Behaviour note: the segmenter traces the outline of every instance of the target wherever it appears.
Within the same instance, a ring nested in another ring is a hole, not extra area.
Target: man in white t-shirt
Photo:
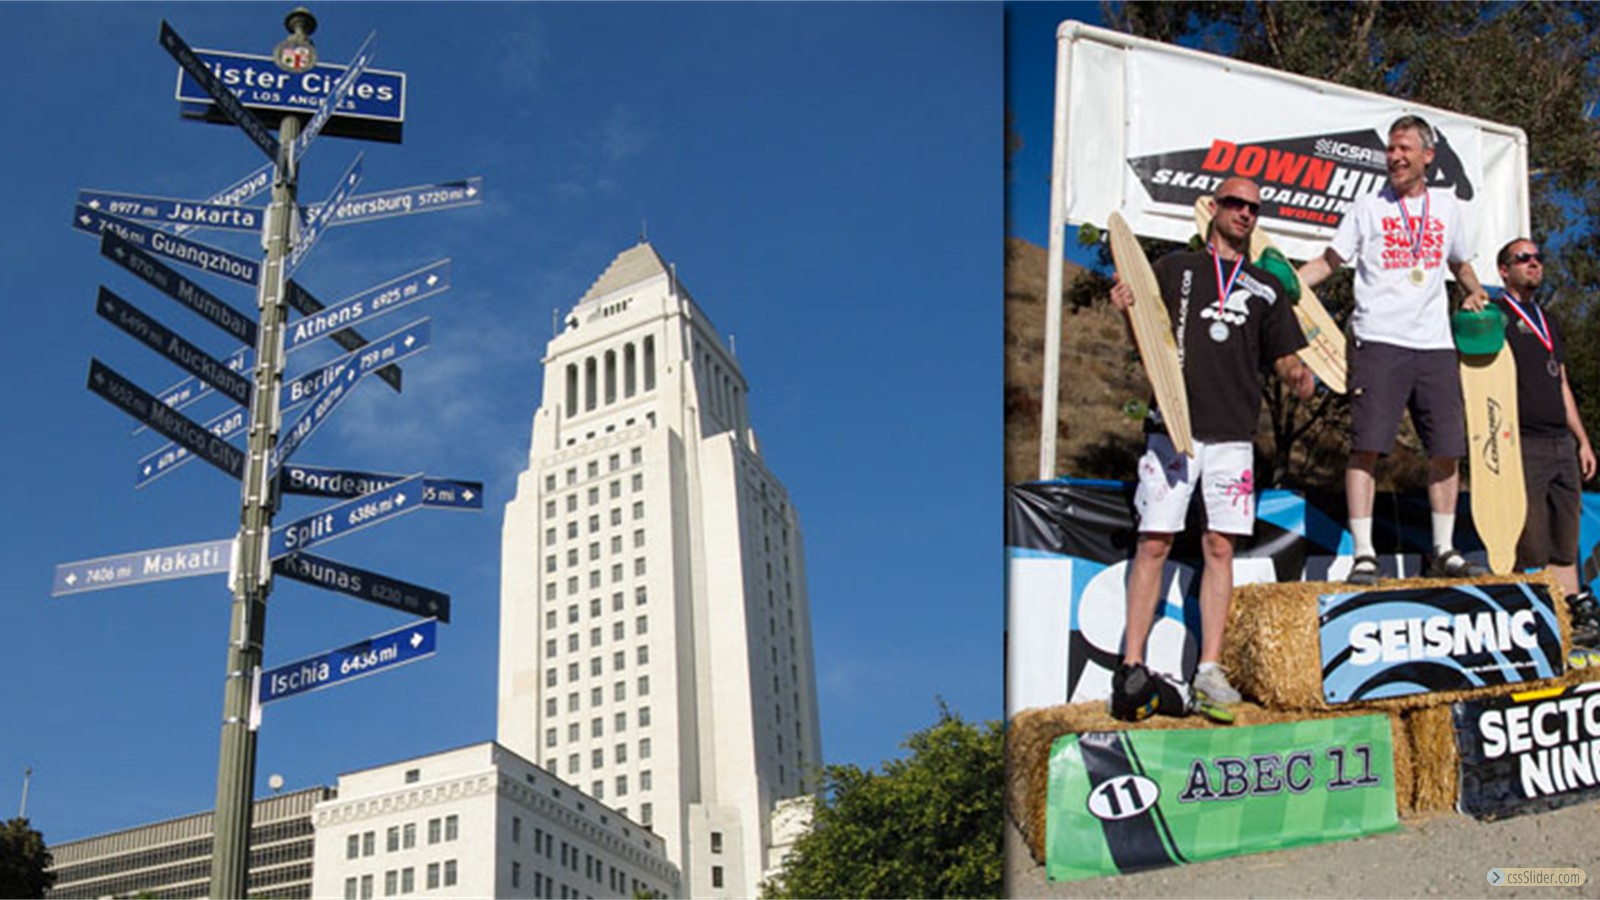
[[[1360,585],[1376,584],[1380,573],[1371,534],[1377,459],[1392,449],[1402,413],[1408,410],[1427,451],[1433,547],[1424,574],[1436,577],[1462,577],[1486,574],[1486,569],[1464,559],[1454,547],[1453,537],[1459,484],[1458,461],[1467,449],[1458,361],[1450,328],[1444,269],[1448,268],[1465,291],[1464,308],[1481,311],[1488,299],[1471,265],[1470,231],[1451,191],[1427,189],[1427,169],[1434,159],[1435,133],[1423,119],[1408,114],[1390,125],[1386,158],[1390,182],[1381,190],[1357,199],[1322,256],[1309,260],[1298,272],[1306,288],[1313,288],[1347,261],[1355,263],[1353,338],[1349,357],[1352,434],[1346,473],[1347,506],[1356,559],[1347,580]]]

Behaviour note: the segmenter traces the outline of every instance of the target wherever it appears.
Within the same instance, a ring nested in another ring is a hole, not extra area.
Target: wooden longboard
[[[1179,452],[1192,457],[1194,453],[1186,390],[1173,331],[1154,273],[1144,252],[1130,228],[1120,214],[1113,212],[1109,221],[1110,241],[1118,277],[1133,290],[1135,301],[1128,313],[1143,365],[1154,390],[1161,416],[1173,445]]]
[[[1309,344],[1297,354],[1330,391],[1341,394],[1347,391],[1346,341],[1342,331],[1313,292],[1302,284],[1300,298],[1294,305],[1294,314]],[[1196,199],[1194,210],[1196,225],[1202,237],[1206,236],[1212,216],[1210,206],[1212,199],[1209,195]],[[1270,237],[1258,225],[1252,232],[1250,252],[1252,261],[1257,260],[1268,247],[1274,246]]]
[[[1502,346],[1496,355],[1460,355],[1460,367],[1467,426],[1471,511],[1479,536],[1488,551],[1489,568],[1496,574],[1510,574],[1514,568],[1517,544],[1525,522],[1527,502],[1520,443],[1516,369],[1509,346]]]

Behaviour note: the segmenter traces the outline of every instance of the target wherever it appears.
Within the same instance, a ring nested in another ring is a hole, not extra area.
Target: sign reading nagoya
[[[134,552],[62,564],[55,567],[52,597],[198,575],[229,572],[234,541],[230,538],[221,540]]]
[[[1365,715],[1221,729],[1136,730],[1071,734],[1058,738],[1050,748],[1045,851],[1048,877],[1054,880],[1084,879],[1357,836],[1397,828],[1392,728],[1386,715]]]
[[[428,620],[378,635],[356,643],[262,672],[258,702],[262,705],[299,694],[317,690],[393,668],[431,656],[436,650],[437,621]]]
[[[1600,798],[1600,681],[1576,685],[1452,704],[1455,734],[1460,763],[1459,811],[1486,820],[1550,809]]]
[[[278,69],[270,57],[194,48],[193,55],[243,106],[256,111],[264,122],[275,126],[286,112],[308,116],[316,114],[336,86],[347,66],[320,63],[307,72],[291,74]],[[367,68],[361,72],[323,128],[323,134],[399,143],[404,122],[406,77],[403,73]],[[214,107],[213,98],[187,70],[180,72],[174,97],[182,103],[182,115],[220,122],[229,121]]]
[[[1329,594],[1319,597],[1323,694],[1328,703],[1338,703],[1532,681],[1561,675],[1566,665],[1550,591],[1542,584],[1506,583]]]

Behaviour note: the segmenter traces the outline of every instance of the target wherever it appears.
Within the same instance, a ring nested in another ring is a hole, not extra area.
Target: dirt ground
[[[1006,841],[1006,895],[1013,898],[1214,898],[1247,897],[1316,898],[1328,897],[1375,898],[1483,897],[1504,900],[1511,898],[1600,898],[1600,800],[1549,812],[1484,823],[1456,814],[1442,814],[1403,825],[1399,831],[1354,840],[1198,863],[1129,875],[1070,882],[1048,882],[1043,865],[1035,864],[1015,826],[1008,819]],[[1584,868],[1589,878],[1582,887],[1492,887],[1488,882],[1488,870],[1497,867]]]

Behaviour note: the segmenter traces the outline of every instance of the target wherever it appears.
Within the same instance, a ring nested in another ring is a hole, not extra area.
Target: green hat
[[[1505,315],[1492,303],[1479,312],[1473,312],[1463,308],[1452,315],[1452,329],[1459,352],[1464,355],[1492,355],[1498,353],[1504,343]]]
[[[1283,254],[1275,247],[1268,246],[1254,263],[1260,268],[1266,271],[1281,283],[1291,304],[1300,300],[1301,286],[1295,270]]]

